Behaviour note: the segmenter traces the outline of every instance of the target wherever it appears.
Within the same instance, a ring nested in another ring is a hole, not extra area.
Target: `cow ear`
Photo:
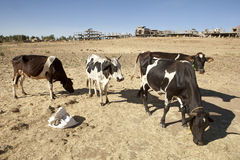
[[[215,60],[211,57],[206,57],[208,63],[213,61]]]

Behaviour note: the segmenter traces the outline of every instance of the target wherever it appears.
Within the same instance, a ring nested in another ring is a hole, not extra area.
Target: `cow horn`
[[[111,61],[111,59],[109,57],[105,56],[107,60]]]
[[[193,113],[188,114],[191,116],[197,116],[197,113],[193,112]]]
[[[116,59],[119,60],[120,59],[122,55],[121,55]]]
[[[206,57],[208,63],[214,61],[214,58],[210,57]]]
[[[221,116],[221,114],[214,112],[209,112],[209,115],[212,116]]]

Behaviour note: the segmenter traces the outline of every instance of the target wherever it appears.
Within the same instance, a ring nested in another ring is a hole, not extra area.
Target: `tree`
[[[43,37],[45,36],[42,36],[42,40],[45,41],[55,41],[55,38],[53,34],[52,34],[48,36]]]

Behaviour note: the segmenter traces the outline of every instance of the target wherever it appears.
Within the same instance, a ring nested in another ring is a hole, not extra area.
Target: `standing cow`
[[[86,69],[87,79],[88,77],[87,83],[89,90],[89,96],[92,96],[91,89],[91,85],[94,85],[95,94],[97,94],[96,91],[95,85],[97,85],[99,90],[100,96],[100,102],[101,106],[105,105],[105,104],[109,103],[109,101],[107,95],[108,83],[112,76],[114,78],[119,82],[124,80],[124,78],[121,72],[121,66],[119,62],[119,60],[121,56],[117,58],[111,58],[111,59],[106,57],[104,58],[94,54],[91,54],[87,59],[86,65]],[[102,94],[103,96],[103,89],[106,97],[106,101],[107,102],[103,103],[103,99]]]
[[[16,88],[18,83],[19,77],[20,79],[20,85],[22,89],[22,93],[26,96],[26,93],[23,88],[23,82],[26,76],[31,78],[34,79],[47,79],[49,83],[50,97],[52,99],[56,98],[53,92],[53,82],[58,81],[62,84],[64,89],[71,93],[74,92],[73,85],[73,84],[70,78],[68,78],[63,68],[62,64],[60,60],[54,56],[48,56],[50,57],[38,55],[19,55],[21,56],[17,56],[12,59],[12,63],[14,71],[13,82],[13,98],[17,98],[16,92]]]
[[[203,52],[198,52],[197,54],[192,56],[181,53],[176,53],[158,52],[151,52],[147,51],[149,52],[140,53],[137,57],[134,69],[134,72],[131,78],[133,78],[136,68],[138,60],[140,64],[140,71],[142,76],[142,72],[144,72],[145,71],[148,64],[148,59],[149,57],[154,58],[162,58],[176,60],[185,60],[191,62],[195,70],[202,74],[205,72],[204,66],[205,62],[212,62],[214,59],[211,57],[205,57],[205,54],[201,53]]]
[[[149,56],[150,65],[148,65],[146,69],[146,73],[142,77],[142,85],[140,89],[139,94],[142,98],[143,102],[146,112],[150,114],[149,109],[147,105],[147,95],[150,88],[155,91],[159,94],[164,93],[165,95],[165,104],[164,113],[161,119],[162,128],[166,128],[165,119],[166,115],[169,110],[169,103],[174,97],[179,101],[182,114],[182,125],[186,126],[187,122],[185,118],[185,113],[188,113],[190,117],[189,121],[190,123],[190,128],[193,135],[193,141],[198,145],[204,145],[203,136],[204,130],[208,127],[209,123],[213,121],[209,116],[202,105],[202,102],[199,88],[196,80],[196,76],[194,71],[190,62],[186,61],[178,61],[166,59],[151,59]]]

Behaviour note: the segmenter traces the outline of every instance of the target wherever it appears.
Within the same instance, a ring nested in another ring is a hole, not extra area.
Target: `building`
[[[232,29],[233,32],[240,33],[240,25],[235,27]]]

